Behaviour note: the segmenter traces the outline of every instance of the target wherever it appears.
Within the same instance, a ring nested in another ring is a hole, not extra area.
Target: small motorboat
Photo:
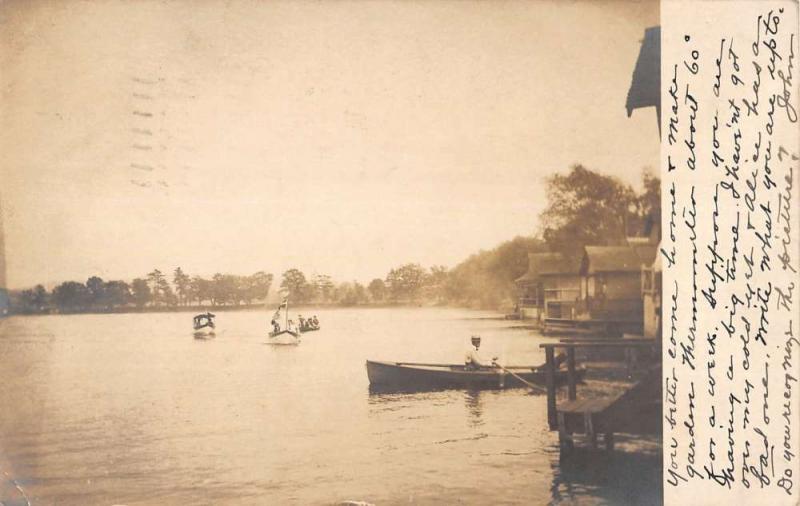
[[[194,332],[193,334],[195,339],[209,339],[216,336],[214,319],[216,315],[209,312],[197,315],[193,319],[193,328]]]
[[[522,387],[527,386],[519,378],[527,382],[542,385],[546,383],[545,366],[507,366],[503,368],[511,373],[495,367],[470,368],[464,365],[452,364],[434,364],[373,361],[367,360],[366,367],[371,389],[384,390],[416,391],[455,388],[480,389],[496,389]],[[560,367],[555,372],[556,385],[565,385],[568,379],[568,370]],[[575,369],[576,381],[581,381],[587,371],[583,366]]]

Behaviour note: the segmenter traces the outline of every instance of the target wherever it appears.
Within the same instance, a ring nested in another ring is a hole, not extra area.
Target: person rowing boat
[[[484,360],[479,353],[479,349],[481,342],[481,337],[472,335],[471,340],[472,347],[467,352],[465,356],[465,367],[470,370],[475,370],[488,367],[494,367],[497,357],[493,357],[491,361]]]

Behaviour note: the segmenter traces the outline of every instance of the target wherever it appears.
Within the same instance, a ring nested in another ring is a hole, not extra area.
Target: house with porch
[[[642,334],[644,319],[643,284],[643,271],[654,264],[658,247],[643,237],[641,240],[629,240],[628,245],[614,246],[587,246],[580,264],[581,286],[580,296],[581,300],[578,311],[582,319],[606,322],[620,331],[625,331]]]
[[[519,291],[519,309],[521,318],[542,321],[546,318],[574,318],[576,314],[576,308],[580,301],[581,285],[581,277],[579,273],[580,257],[571,257],[558,253],[529,253],[529,265],[527,273],[516,280]]]

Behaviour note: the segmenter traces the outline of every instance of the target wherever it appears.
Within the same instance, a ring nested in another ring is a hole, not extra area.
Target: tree
[[[445,266],[440,265],[430,267],[430,273],[426,275],[424,282],[424,290],[427,298],[438,301],[443,301],[446,294],[446,288],[448,277],[448,271]]]
[[[645,171],[642,178],[643,184],[643,192],[637,198],[636,202],[638,219],[641,223],[636,223],[637,229],[648,235],[651,233],[653,227],[660,227],[661,219],[661,191],[660,178],[652,173]]]
[[[356,305],[366,303],[368,300],[367,293],[365,287],[356,281],[348,283],[349,282],[342,283],[334,289],[336,301],[340,304],[348,306]]]
[[[474,307],[495,308],[513,301],[516,297],[517,289],[514,281],[523,275],[528,269],[528,253],[548,251],[546,246],[540,239],[529,237],[517,237],[503,243],[491,250],[474,254],[449,271],[438,294],[446,301]]]
[[[89,303],[94,306],[95,305],[103,305],[104,292],[103,292],[105,284],[103,280],[97,276],[93,276],[88,279],[86,283],[86,287],[89,293]]]
[[[204,301],[211,300],[212,297],[211,282],[199,276],[195,276],[191,279],[190,286],[190,292],[192,297],[196,300],[198,304],[202,305]]]
[[[547,194],[548,204],[540,217],[544,240],[554,250],[569,255],[578,254],[585,245],[611,245],[620,244],[627,235],[627,225],[629,220],[635,213],[637,200],[633,189],[615,178],[591,171],[580,165],[575,165],[567,175],[556,174],[547,179]]]
[[[165,280],[164,276],[160,270],[156,269],[147,275],[148,282],[150,289],[152,303],[157,306],[163,301],[161,290]]]
[[[158,290],[159,298],[166,306],[173,307],[177,305],[178,300],[173,291],[166,278],[162,278],[158,280]]]
[[[380,302],[384,300],[386,293],[386,286],[385,282],[381,279],[375,277],[369,284],[367,289],[373,302]]]
[[[323,302],[328,302],[333,298],[335,286],[330,276],[326,275],[315,275],[312,285],[313,285],[313,292],[317,299]]]
[[[305,276],[300,270],[293,268],[284,272],[282,277],[281,288],[288,291],[292,299],[297,302],[306,302],[309,290],[308,284]]]
[[[147,280],[140,278],[135,278],[131,285],[132,299],[137,308],[142,308],[151,301],[151,292]]]
[[[396,301],[401,300],[414,300],[416,299],[423,284],[426,274],[425,270],[418,264],[409,263],[395,269],[391,269],[386,279],[386,283],[388,291],[392,299]]]
[[[248,277],[244,280],[245,288],[243,295],[243,299],[249,304],[254,300],[264,300],[267,298],[273,279],[272,274],[259,271]]]
[[[177,267],[173,274],[173,283],[175,286],[175,291],[178,297],[178,302],[183,305],[187,303],[190,287],[191,280],[189,276],[182,271],[181,267]]]
[[[76,311],[88,308],[90,301],[90,292],[84,284],[72,281],[68,281],[61,284],[54,289],[53,294],[53,301],[60,310],[65,311]]]
[[[38,313],[43,312],[46,308],[48,296],[47,292],[42,285],[37,285],[32,289],[27,289],[22,291],[19,296],[18,303],[17,312],[24,313]]]
[[[110,310],[117,306],[124,306],[130,303],[132,299],[131,287],[125,281],[108,281],[103,288],[104,297],[103,298],[105,306]]]

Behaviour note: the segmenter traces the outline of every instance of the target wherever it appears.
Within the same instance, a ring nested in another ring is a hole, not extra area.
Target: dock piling
[[[554,350],[552,347],[545,348],[546,362],[546,378],[547,400],[547,411],[550,430],[554,430],[557,428],[556,403],[555,367]]]

